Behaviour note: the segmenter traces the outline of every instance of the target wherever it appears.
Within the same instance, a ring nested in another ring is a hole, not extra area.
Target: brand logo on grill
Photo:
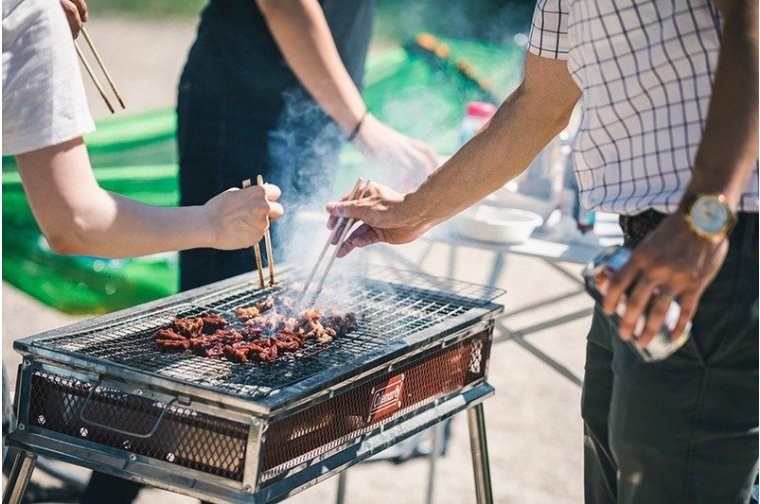
[[[386,382],[371,389],[371,403],[368,420],[373,421],[396,411],[400,408],[402,399],[404,380],[405,375],[402,373],[391,378]]]

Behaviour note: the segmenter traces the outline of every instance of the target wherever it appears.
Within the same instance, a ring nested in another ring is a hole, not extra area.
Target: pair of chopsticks
[[[340,233],[334,250],[312,296],[308,305],[313,305],[321,292],[329,272],[337,256],[337,254],[348,235],[355,221],[352,217],[339,220],[333,231],[328,238],[316,262],[307,279],[303,289],[295,303],[296,307],[300,306],[309,289],[330,245]],[[371,182],[370,180],[365,181],[359,177],[354,187],[352,193],[352,200],[361,199],[366,195]]]
[[[268,263],[269,277],[269,286],[273,286],[275,283],[273,256],[269,225],[267,225],[264,236],[266,254]],[[253,245],[255,261],[257,267],[260,285],[262,289],[265,285],[262,258],[260,248],[260,241]],[[263,187],[264,183],[262,175],[257,175],[257,186]],[[247,179],[242,182],[242,188],[247,188],[251,186],[251,179]]]
[[[122,109],[126,108],[123,100],[92,41],[92,40],[84,27],[81,27],[81,33],[94,56],[101,70],[105,76]],[[85,58],[83,52],[74,40],[75,48],[79,58],[96,87],[105,103],[111,113],[115,113],[115,110],[105,93],[105,92],[93,70]]]

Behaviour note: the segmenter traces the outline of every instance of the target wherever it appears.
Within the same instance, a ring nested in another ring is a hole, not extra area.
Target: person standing
[[[197,205],[181,207],[159,207],[147,205],[104,190],[99,186],[92,169],[83,136],[95,129],[88,107],[72,41],[88,18],[85,0],[62,0],[60,4],[46,0],[5,0],[2,6],[2,149],[4,155],[14,155],[31,210],[51,248],[58,253],[120,258],[202,247],[230,250],[250,247],[262,237],[270,219],[277,219],[284,211],[277,201],[281,191],[274,185],[238,190],[225,187]],[[99,503],[121,499],[129,503],[140,488],[135,484],[96,473],[93,479],[108,483],[106,490],[96,486],[87,489],[86,501]],[[11,424],[6,372],[3,365],[3,437]]]
[[[339,150],[345,141],[351,141],[367,158],[399,180],[407,178],[420,182],[438,164],[431,148],[386,126],[369,113],[360,92],[372,27],[374,0],[211,0],[201,17],[197,37],[189,53],[179,84],[177,112],[181,205],[196,205],[223,187],[233,186],[258,174],[282,188],[282,202],[290,209],[284,221],[271,229],[277,257],[295,231],[291,225],[301,209],[317,209],[330,195],[337,171]],[[180,289],[186,290],[250,270],[249,252],[224,252],[202,249],[180,253]]]
[[[340,217],[355,217],[365,222],[348,238],[339,255],[376,242],[405,243],[479,200],[521,173],[543,146],[565,126],[576,103],[582,96],[583,120],[574,144],[574,166],[584,207],[619,214],[627,246],[635,248],[628,264],[614,277],[603,304],[596,306],[588,338],[581,409],[584,423],[585,498],[588,503],[747,503],[758,469],[758,6],[753,0],[624,1],[539,0],[534,16],[522,83],[500,108],[489,125],[414,191],[404,194],[376,185],[365,199],[328,203],[332,227]],[[679,351],[662,362],[645,364],[624,344],[639,321],[645,327],[636,343],[645,347],[663,322],[664,313],[675,298],[681,304],[681,316],[673,335],[678,338],[691,319],[691,337]],[[612,313],[624,296],[626,303],[619,328],[609,323],[602,312]]]

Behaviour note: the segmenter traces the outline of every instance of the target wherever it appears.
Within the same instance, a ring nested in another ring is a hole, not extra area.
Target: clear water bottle
[[[657,362],[667,358],[677,351],[686,343],[690,336],[691,322],[689,322],[681,335],[677,338],[673,338],[673,332],[681,314],[679,301],[675,298],[668,307],[662,326],[655,334],[654,338],[644,347],[640,346],[637,340],[645,328],[645,319],[640,317],[633,332],[633,339],[625,342],[643,362]],[[587,291],[596,301],[601,303],[606,295],[610,279],[626,265],[631,256],[631,250],[621,246],[612,246],[600,254],[585,267],[582,273]],[[612,315],[605,315],[613,326],[618,327],[625,310],[625,300],[623,300]],[[651,304],[645,309],[645,314],[649,313],[651,309]]]
[[[487,102],[472,101],[467,103],[466,108],[466,113],[459,130],[458,143],[460,147],[469,141],[488,121],[495,113],[497,109],[495,105]]]

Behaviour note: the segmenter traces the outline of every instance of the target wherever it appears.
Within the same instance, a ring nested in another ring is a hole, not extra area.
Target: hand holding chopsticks
[[[336,246],[319,281],[312,297],[308,304],[310,305],[314,303],[321,292],[329,272],[334,262],[341,247],[355,221],[352,217],[342,220],[336,225],[325,244],[316,262],[307,279],[303,289],[296,302],[296,306],[300,306],[309,289],[330,245],[334,243]],[[351,194],[351,199],[355,200],[364,197],[371,182],[370,180],[364,181],[360,178],[356,183]]]

